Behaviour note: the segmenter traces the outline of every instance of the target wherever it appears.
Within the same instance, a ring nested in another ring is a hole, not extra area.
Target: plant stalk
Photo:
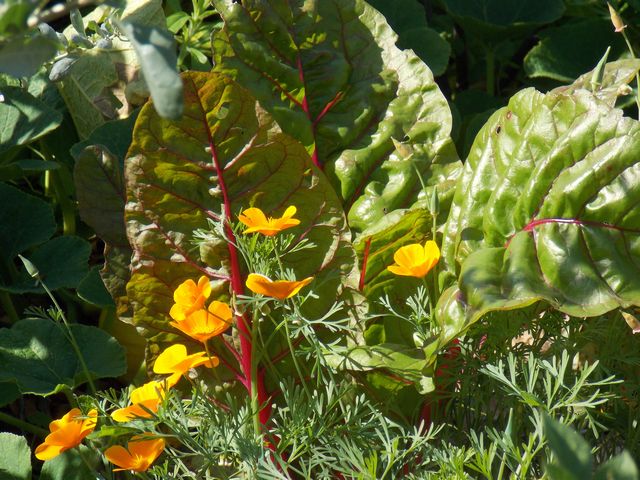
[[[68,322],[66,316],[49,289],[41,280],[40,283],[53,303],[56,308],[59,312],[67,333],[67,337],[77,357],[90,388],[93,395],[95,395],[97,391],[86,362]]]
[[[4,412],[0,411],[0,422],[16,427],[22,430],[22,431],[30,433],[42,438],[46,437],[49,433],[49,431],[37,426],[31,424],[22,420],[16,418]]]
[[[640,120],[640,76],[637,72],[635,76],[636,82],[636,103],[638,110],[638,117]],[[624,29],[621,32],[629,51],[634,59],[637,59],[635,52],[628,38]]]

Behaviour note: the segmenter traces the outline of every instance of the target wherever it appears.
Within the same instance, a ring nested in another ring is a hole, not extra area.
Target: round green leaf
[[[0,381],[14,381],[23,395],[27,393],[46,396],[57,392],[64,387],[74,389],[86,381],[83,371],[71,345],[60,325],[46,319],[27,319],[16,322],[10,329],[4,328],[0,329]],[[99,328],[84,325],[72,324],[71,328],[90,372],[94,378],[116,377],[124,373],[126,369],[124,350],[112,337]]]
[[[0,153],[18,145],[24,145],[39,138],[57,128],[62,122],[62,114],[37,98],[17,87],[2,87],[3,100],[0,104]]]
[[[89,271],[88,261],[91,251],[91,246],[86,240],[75,236],[61,236],[53,239],[39,246],[26,256],[38,269],[41,279],[51,291],[61,288],[76,288]],[[2,287],[6,290],[17,293],[36,292],[43,292],[42,286],[36,285],[36,280],[30,277],[27,273],[23,271],[22,278],[15,283]]]
[[[8,432],[0,432],[0,445],[3,445],[0,449],[0,480],[31,480],[31,452],[25,438]]]
[[[565,82],[571,82],[584,72],[592,69],[598,62],[604,53],[606,46],[611,46],[610,59],[618,58],[626,49],[623,38],[613,30],[611,23],[608,19],[588,18],[575,23],[571,23],[541,31],[539,43],[527,53],[524,62],[524,70],[532,78],[545,77]]]
[[[560,18],[565,10],[564,2],[560,0],[479,0],[475,1],[461,0],[442,0],[447,10],[464,28],[477,35],[498,40],[502,40],[506,36],[521,34],[531,28],[541,25],[551,23]]]
[[[52,207],[46,202],[4,183],[0,183],[0,203],[3,207],[0,211],[0,251],[7,262],[12,261],[15,256],[29,248],[45,241],[55,232],[56,226]]]

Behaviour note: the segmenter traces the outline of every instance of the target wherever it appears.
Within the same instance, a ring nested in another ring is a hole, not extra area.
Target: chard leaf
[[[214,295],[223,299],[229,296],[229,280],[233,281],[235,293],[241,293],[247,271],[233,272],[228,243],[225,239],[213,239],[198,246],[194,244],[194,232],[199,229],[210,230],[209,220],[219,222],[222,213],[234,223],[242,209],[255,206],[270,214],[279,214],[289,205],[296,205],[301,225],[290,230],[299,239],[308,238],[316,247],[285,256],[286,265],[294,270],[296,278],[314,277],[313,289],[320,297],[304,303],[314,315],[322,315],[341,294],[343,285],[349,285],[355,266],[355,255],[349,243],[350,235],[338,199],[323,175],[314,167],[303,145],[280,131],[273,120],[247,91],[228,78],[214,73],[189,73],[183,75],[185,94],[185,113],[179,121],[161,119],[149,103],[142,109],[137,120],[125,173],[127,200],[125,215],[128,237],[133,249],[132,276],[126,288],[134,310],[134,324],[144,329],[147,337],[156,343],[177,333],[169,324],[168,313],[173,303],[173,291],[185,279],[207,275],[218,282]]]
[[[460,167],[450,136],[452,119],[446,100],[438,88],[428,67],[411,50],[401,51],[395,44],[397,38],[381,14],[361,0],[345,2],[271,0],[267,2],[248,0],[240,4],[227,0],[216,0],[215,5],[226,25],[213,39],[216,70],[235,78],[252,93],[273,116],[284,131],[305,145],[315,164],[323,168],[341,199],[352,229],[359,232],[393,210],[423,205],[430,195],[428,190]],[[427,192],[422,186],[418,176],[423,176]]]
[[[448,341],[490,311],[520,308],[542,300],[564,313],[584,317],[600,315],[616,308],[640,305],[640,215],[636,207],[640,198],[640,124],[582,88],[572,92],[542,94],[531,88],[517,93],[506,107],[497,111],[478,134],[457,187],[446,228],[443,252],[447,271],[441,280],[456,278],[456,283],[440,298],[437,317],[443,328],[443,341]]]

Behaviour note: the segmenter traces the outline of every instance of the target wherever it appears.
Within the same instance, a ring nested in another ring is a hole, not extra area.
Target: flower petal
[[[93,409],[86,415],[90,418],[82,418],[82,412],[77,408],[73,408],[61,418],[50,423],[50,429],[51,433],[46,437],[44,442],[37,447],[35,453],[37,458],[41,460],[48,460],[71,448],[78,446],[86,436],[94,430],[97,422],[97,410]]]
[[[424,261],[424,249],[422,245],[418,244],[411,244],[399,248],[394,254],[394,260],[397,264],[406,268],[410,269],[418,265]]]
[[[249,208],[242,211],[238,217],[239,221],[249,227],[254,227],[258,225],[263,225],[267,224],[267,219],[265,215],[260,208]]]
[[[57,456],[68,449],[68,447],[61,445],[50,445],[45,441],[36,448],[35,453],[36,458],[43,461],[49,460]]]
[[[397,275],[406,276],[414,276],[413,271],[404,267],[397,265],[391,265],[387,267],[387,271],[388,270]]]
[[[133,459],[131,454],[123,446],[115,445],[108,448],[104,451],[105,458],[111,463],[122,468],[114,469],[114,471],[131,470],[134,465]]]
[[[160,400],[156,399],[157,400],[148,400],[134,404],[124,408],[118,409],[111,413],[111,417],[117,422],[127,422],[135,419],[139,417],[142,418],[151,418],[158,409]]]
[[[187,350],[185,346],[181,344],[175,344],[165,349],[157,358],[153,367],[153,371],[160,374],[175,373],[175,366],[184,360],[187,356]]]
[[[282,217],[282,219],[289,219],[293,217],[296,213],[297,212],[297,208],[294,206],[289,206],[285,211]]]
[[[255,293],[260,294],[282,300],[291,297],[300,291],[300,289],[309,284],[313,279],[313,277],[309,277],[299,281],[287,281],[283,280],[273,281],[264,275],[252,273],[250,273],[246,281],[246,286]]]
[[[231,323],[233,313],[229,305],[223,302],[217,301],[213,301],[208,307],[208,312],[215,317],[222,321],[227,323]]]

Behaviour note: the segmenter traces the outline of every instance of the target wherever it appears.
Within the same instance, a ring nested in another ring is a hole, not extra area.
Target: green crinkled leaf
[[[0,154],[17,145],[24,145],[39,138],[57,128],[62,123],[62,114],[18,87],[2,87],[0,93],[4,99],[0,104]]]
[[[93,49],[84,52],[71,66],[62,81],[58,82],[58,87],[72,117],[80,139],[86,139],[93,130],[105,123],[105,118],[116,118],[116,111],[120,103],[108,88],[117,83],[119,79],[115,66],[109,53],[98,49]]]
[[[69,235],[56,237],[44,243],[25,256],[36,266],[43,281],[51,291],[61,288],[76,288],[89,271],[88,262],[91,251],[91,246],[87,241],[79,237]],[[44,289],[23,270],[20,279],[10,284],[0,286],[4,290],[16,293],[44,293]]]
[[[571,82],[584,72],[593,68],[605,52],[607,46],[612,46],[609,59],[618,58],[626,49],[622,36],[614,31],[609,19],[589,18],[577,22],[565,24],[559,27],[550,28],[539,33],[540,39],[539,43],[528,52],[524,60],[524,70],[531,77],[546,77],[565,82]]]
[[[192,73],[183,75],[185,87],[185,115],[178,121],[162,120],[149,103],[143,108],[136,123],[126,168],[127,204],[125,215],[129,239],[134,251],[132,273],[127,290],[134,308],[134,323],[146,330],[146,335],[157,341],[163,337],[158,332],[174,333],[167,315],[173,303],[173,291],[183,280],[204,275],[224,281],[229,278],[229,251],[226,241],[210,242],[199,249],[193,245],[195,229],[208,229],[208,220],[218,220],[224,207],[235,222],[241,209],[256,205],[270,215],[280,214],[289,205],[296,205],[301,225],[289,231],[309,239],[317,247],[285,256],[285,264],[294,270],[297,278],[314,277],[312,287],[320,298],[306,301],[305,306],[316,316],[326,311],[339,295],[343,284],[349,284],[355,263],[355,256],[349,242],[350,236],[338,199],[323,175],[314,168],[304,147],[286,134],[281,133],[276,124],[249,93],[229,79],[218,74]],[[216,291],[218,296],[229,290],[226,283]]]
[[[6,432],[0,432],[0,445],[3,445],[0,449],[0,479],[7,480],[31,480],[31,453],[25,437]]]
[[[22,394],[34,394],[46,396],[57,392],[64,387],[74,389],[86,381],[81,367],[71,345],[61,327],[50,320],[42,319],[26,319],[17,322],[10,328],[0,328],[0,381],[10,381],[15,382]],[[117,377],[126,371],[124,349],[109,335],[99,328],[72,323],[71,328],[90,372],[94,378]]]
[[[252,92],[273,116],[283,130],[305,144],[316,164],[322,166],[342,200],[352,229],[359,231],[374,223],[392,210],[423,204],[426,197],[416,171],[420,172],[428,188],[437,184],[445,177],[449,177],[459,164],[450,140],[451,116],[446,100],[435,83],[431,71],[413,52],[400,50],[395,44],[396,36],[379,13],[361,0],[344,2],[272,0],[268,2],[247,1],[240,5],[227,0],[217,0],[215,5],[225,21],[225,28],[213,36],[216,70],[232,76]],[[399,152],[393,139],[405,145]]]
[[[541,94],[531,88],[517,93],[506,107],[496,112],[477,136],[459,182],[446,226],[443,252],[449,277],[457,276],[457,283],[440,300],[436,317],[444,327],[443,340],[449,340],[489,311],[520,308],[542,299],[564,313],[576,316],[596,316],[616,308],[640,305],[640,214],[636,207],[640,199],[640,129],[638,122],[622,116],[622,111],[610,107],[583,89],[571,94]]]
[[[391,303],[401,309],[406,300],[408,294],[415,291],[418,285],[423,285],[419,279],[395,275],[387,270],[388,266],[394,264],[393,255],[402,246],[412,243],[422,243],[431,237],[432,221],[431,215],[426,210],[412,210],[410,211],[396,211],[388,215],[373,227],[363,232],[355,246],[359,258],[363,257],[367,241],[369,246],[364,284],[364,293],[372,305],[386,295],[389,296]]]
[[[52,208],[47,202],[6,184],[0,182],[0,202],[3,206],[0,210],[0,251],[5,260],[10,263],[17,254],[49,239],[56,229],[56,224]]]
[[[634,80],[636,75],[640,70],[640,59],[624,59],[605,64],[601,83],[593,92],[596,97],[614,107],[618,97],[631,94],[632,90],[629,84]],[[592,79],[595,72],[591,71],[579,76],[571,85],[559,87],[553,90],[554,93],[571,94],[580,89],[592,90]]]
[[[479,0],[475,1],[461,0],[442,0],[443,4],[452,16],[467,30],[485,39],[489,38],[500,40],[507,36],[519,35],[526,32],[533,27],[551,23],[560,18],[565,10],[564,2],[560,0],[515,0],[506,2],[502,0]]]

